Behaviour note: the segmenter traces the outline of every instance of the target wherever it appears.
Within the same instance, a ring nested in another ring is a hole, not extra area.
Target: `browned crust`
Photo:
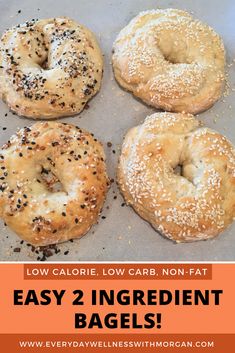
[[[190,113],[194,114],[204,111],[213,105],[221,97],[225,79],[225,52],[222,40],[210,27],[194,19],[186,12],[175,9],[167,9],[163,10],[155,10],[142,12],[131,21],[119,34],[113,46],[114,53],[112,58],[115,77],[119,84],[149,105],[168,111]]]
[[[89,133],[73,125],[51,122],[33,124],[30,128],[24,128],[11,138],[9,143],[5,144],[0,151],[0,182],[0,208],[1,216],[9,227],[15,231],[21,238],[35,245],[46,245],[56,243],[83,236],[97,220],[105,199],[106,194],[109,184],[109,180],[106,173],[105,157],[102,145]],[[52,172],[62,185],[62,190],[58,192],[52,192],[50,179],[45,181],[45,177]]]
[[[118,167],[118,181],[120,189],[127,203],[131,205],[140,216],[147,220],[151,225],[168,238],[177,242],[184,242],[202,240],[215,237],[227,227],[233,220],[235,216],[235,153],[234,148],[226,138],[218,133],[202,126],[192,115],[165,113],[156,113],[147,118],[143,124],[131,129],[127,134],[124,140]],[[178,165],[183,166],[183,176],[175,175],[174,168]]]
[[[50,119],[77,114],[83,109],[87,101],[93,97],[100,89],[103,67],[102,53],[93,33],[85,27],[68,18],[63,17],[51,19],[30,21],[10,29],[3,34],[0,44],[0,96],[8,105],[11,109],[19,115],[36,119]]]

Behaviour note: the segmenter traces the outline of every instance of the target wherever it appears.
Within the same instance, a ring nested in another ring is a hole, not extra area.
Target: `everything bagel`
[[[119,34],[113,46],[113,67],[115,76],[119,84],[149,105],[169,111],[177,112],[196,113],[206,110],[216,102],[221,96],[225,78],[225,53],[222,41],[218,35],[208,26],[195,19],[188,13],[177,9],[162,9],[142,12],[129,23]]]
[[[157,230],[168,238],[177,242],[197,241],[215,237],[230,224],[235,216],[235,150],[225,137],[210,129],[202,126],[200,122],[191,115],[168,113],[156,113],[146,118],[143,124],[133,128],[127,133],[123,145],[118,168],[118,179],[119,185],[126,202],[132,206],[138,214],[150,223]]]
[[[12,229],[23,239],[32,244],[41,246],[65,241],[69,239],[80,237],[85,234],[96,221],[103,205],[109,183],[106,171],[104,151],[101,144],[89,133],[73,125],[51,122],[37,123],[30,127],[23,128],[6,143],[0,150],[0,215],[8,226]]]
[[[48,119],[72,115],[81,111],[89,99],[96,94],[100,87],[103,67],[102,55],[94,35],[85,27],[68,18],[55,18],[43,20],[32,20],[21,25],[16,26],[6,31],[1,38],[0,47],[0,95],[13,111],[26,117]]]

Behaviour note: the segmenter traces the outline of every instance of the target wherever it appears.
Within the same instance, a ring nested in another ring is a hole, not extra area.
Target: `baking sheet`
[[[208,111],[200,115],[201,119],[210,127],[215,129],[224,134],[235,144],[235,136],[234,132],[235,122],[235,74],[234,70],[235,46],[235,0],[180,0],[176,1],[132,0],[117,1],[113,0],[18,0],[0,0],[0,11],[1,15],[0,30],[1,34],[6,28],[33,18],[45,18],[61,16],[69,16],[90,28],[96,34],[104,56],[105,64],[101,91],[89,102],[89,108],[76,117],[59,119],[68,123],[73,123],[94,133],[104,144],[106,152],[109,176],[114,179],[120,147],[124,135],[129,128],[140,123],[148,115],[155,111],[138,101],[129,93],[122,90],[116,83],[113,76],[111,62],[111,52],[112,44],[118,33],[132,18],[141,11],[154,8],[163,8],[172,7],[186,10],[192,12],[194,16],[211,25],[223,38],[227,52],[227,58],[230,86],[230,93],[228,97],[224,97]],[[36,260],[59,261],[222,261],[235,260],[235,221],[232,226],[216,239],[202,242],[183,244],[175,244],[158,234],[148,223],[143,220],[129,207],[123,205],[123,200],[114,182],[110,190],[98,225],[94,226],[86,236],[79,240],[58,245],[55,249],[49,249],[45,256],[27,244],[21,244],[20,239],[8,228],[1,221],[0,228],[0,261],[32,261]],[[20,127],[34,124],[33,120],[18,117],[13,115],[5,104],[0,101],[0,140],[1,146]],[[107,147],[107,142],[112,142],[112,147]]]

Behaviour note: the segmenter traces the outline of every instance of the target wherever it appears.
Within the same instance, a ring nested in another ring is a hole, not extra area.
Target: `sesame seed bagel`
[[[96,94],[100,87],[102,75],[103,62],[101,52],[93,33],[83,26],[68,18],[59,18],[40,20],[33,20],[9,29],[3,34],[0,44],[0,96],[14,112],[25,117],[47,119],[73,115],[80,112],[90,98]]]
[[[83,236],[97,220],[104,202],[109,182],[106,171],[104,151],[101,144],[89,133],[73,125],[51,122],[37,123],[30,127],[25,127],[18,132],[0,149],[0,215],[8,226],[18,234],[21,238],[34,245],[41,246],[65,241]]]
[[[226,138],[213,130],[204,127],[193,115],[168,113],[156,113],[146,118],[143,124],[131,129],[125,137],[119,162],[118,173],[118,180],[121,191],[127,203],[131,205],[140,216],[146,220],[158,231],[170,239],[179,242],[197,241],[215,237],[230,224],[235,216],[235,149]]]
[[[162,109],[175,112],[198,113],[207,109],[219,99],[222,93],[225,77],[225,51],[222,41],[213,29],[197,20],[193,19],[191,15],[186,12],[175,9],[143,11],[129,23],[119,34],[113,46],[113,67],[115,76],[119,84],[150,105]]]

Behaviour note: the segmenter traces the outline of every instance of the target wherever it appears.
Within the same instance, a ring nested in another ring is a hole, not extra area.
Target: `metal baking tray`
[[[176,244],[159,235],[152,227],[135,213],[132,208],[125,206],[115,182],[115,178],[117,162],[123,137],[127,130],[143,121],[146,116],[154,112],[154,110],[137,100],[129,93],[121,89],[114,80],[111,63],[111,52],[113,42],[120,30],[139,12],[147,9],[172,7],[186,10],[190,12],[196,17],[212,26],[223,38],[227,53],[227,67],[229,75],[229,95],[220,99],[211,109],[200,115],[200,119],[208,126],[215,129],[224,134],[235,144],[235,137],[234,131],[235,123],[235,74],[234,70],[235,46],[235,24],[234,20],[235,4],[234,0],[157,0],[70,0],[66,2],[62,0],[7,0],[0,0],[0,11],[1,15],[0,30],[1,34],[6,28],[33,18],[45,18],[61,16],[68,16],[87,26],[96,34],[104,56],[104,75],[100,92],[89,103],[89,108],[75,117],[60,119],[62,121],[75,124],[87,129],[103,142],[106,152],[109,176],[114,179],[108,194],[99,223],[92,228],[86,236],[79,240],[68,242],[49,248],[40,251],[24,243],[8,228],[1,221],[0,228],[0,261],[130,261],[235,261],[235,223],[216,239],[186,244]],[[33,120],[22,118],[12,114],[4,103],[0,102],[0,140],[1,146],[20,127],[34,124]],[[111,142],[112,146],[108,147],[106,142]]]

